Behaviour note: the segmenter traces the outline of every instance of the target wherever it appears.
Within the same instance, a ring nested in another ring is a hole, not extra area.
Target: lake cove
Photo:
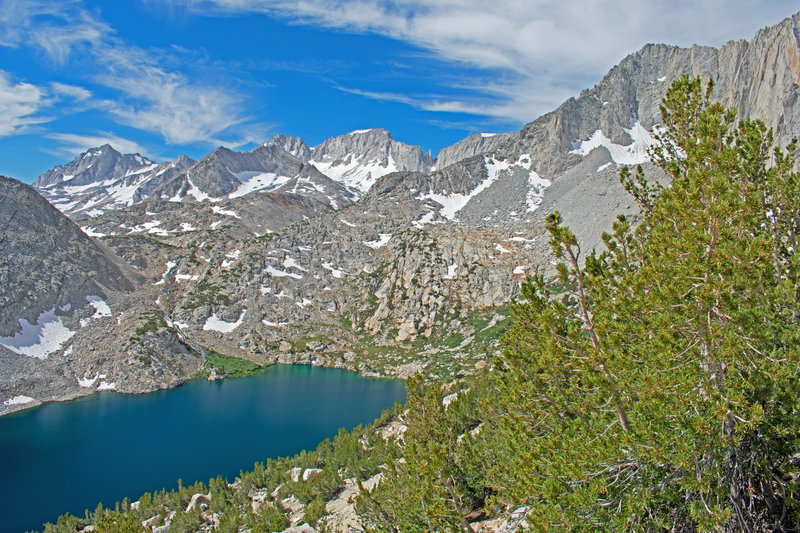
[[[274,365],[259,376],[213,382],[197,379],[178,388],[141,395],[128,395],[106,392],[62,404],[53,403],[0,418],[0,519],[3,531],[43,530],[43,522],[55,522],[58,516],[67,512],[83,517],[85,508],[93,511],[99,501],[109,507],[126,497],[132,502],[145,492],[176,488],[178,478],[189,484],[222,475],[232,481],[241,470],[251,470],[255,462],[315,448],[320,441],[335,436],[341,426],[348,429],[371,422],[396,401],[406,401],[403,381],[366,378],[342,370],[301,366]]]

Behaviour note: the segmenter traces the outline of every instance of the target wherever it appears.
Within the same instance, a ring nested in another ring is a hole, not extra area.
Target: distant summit
[[[313,148],[310,162],[322,172],[336,180],[365,194],[379,178],[392,172],[401,171],[426,172],[432,169],[434,162],[430,154],[423,154],[420,146],[413,146],[394,140],[386,129],[368,129],[354,131],[344,135],[334,137]]]
[[[33,187],[44,196],[57,208],[66,214],[77,218],[94,217],[109,211],[136,204],[148,198],[158,186],[176,175],[182,170],[195,162],[183,154],[172,161],[161,164],[156,163],[138,154],[121,154],[107,144],[100,147],[89,149],[65,165],[60,165],[44,173],[33,183]]]
[[[423,154],[420,148],[396,141],[382,128],[356,131],[329,139],[315,147],[309,147],[302,139],[279,134],[261,145],[246,152],[236,152],[224,147],[219,147],[196,162],[184,155],[160,165],[138,154],[121,154],[107,144],[84,152],[67,164],[58,166],[44,173],[32,185],[62,212],[76,218],[96,217],[104,213],[153,199],[184,201],[215,201],[240,197],[255,192],[273,192],[291,190],[298,194],[324,193],[335,208],[347,205],[365,193],[381,176],[398,171],[427,172],[435,165],[430,154]],[[295,187],[297,180],[306,183],[306,187]],[[318,187],[308,187],[313,181]]]

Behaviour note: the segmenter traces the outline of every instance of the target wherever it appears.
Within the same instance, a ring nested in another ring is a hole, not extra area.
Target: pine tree
[[[792,456],[798,451],[798,265],[794,251],[800,193],[791,158],[773,147],[772,135],[760,122],[736,122],[736,112],[712,102],[699,81],[685,77],[670,87],[662,107],[663,126],[652,154],[653,163],[670,178],[671,186],[662,190],[645,180],[643,168],[621,172],[621,181],[641,205],[644,218],[635,230],[622,216],[605,239],[608,251],[582,259],[578,241],[555,212],[546,222],[555,256],[566,261],[558,266],[559,282],[568,293],[556,300],[540,275],[523,286],[524,302],[513,306],[515,324],[504,340],[504,371],[496,386],[503,391],[503,407],[495,406],[493,455],[506,458],[493,464],[490,482],[501,501],[533,505],[530,517],[538,528],[632,530],[789,530],[798,526],[797,485]]]

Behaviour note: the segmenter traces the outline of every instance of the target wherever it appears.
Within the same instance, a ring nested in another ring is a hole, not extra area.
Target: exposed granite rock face
[[[29,186],[8,178],[0,177],[0,278],[3,289],[0,295],[0,336],[8,336],[19,330],[18,318],[35,324],[40,313],[54,308],[67,306],[82,307],[86,304],[85,297],[89,295],[104,295],[108,292],[132,290],[137,280],[117,263],[112,252],[107,247],[84,234],[77,225],[53,207]]]
[[[413,146],[393,140],[388,131],[381,129],[357,130],[356,131],[329,139],[312,149],[312,163],[322,172],[339,181],[362,192],[366,192],[379,177],[395,171],[429,171],[434,162],[430,154],[423,154],[419,146]]]
[[[298,175],[303,167],[302,161],[277,145],[266,143],[246,152],[235,152],[223,147],[218,148],[197,162],[184,173],[163,186],[157,192],[162,199],[171,199],[182,200],[187,198],[201,201],[207,198],[221,198],[240,189],[246,181],[261,174],[272,175],[264,178],[266,184],[276,184],[287,180],[279,178],[291,178]]]
[[[0,414],[46,401],[69,399],[97,390],[140,392],[177,385],[199,369],[202,359],[196,350],[183,342],[174,332],[158,321],[133,342],[143,324],[142,316],[161,317],[152,313],[153,306],[143,302],[158,299],[157,290],[152,290],[149,280],[123,262],[104,244],[88,236],[74,223],[28,186],[0,176],[0,286],[0,373]]]
[[[504,142],[512,133],[494,134],[496,133],[475,133],[449,146],[442,149],[437,156],[435,162],[437,168],[443,169],[456,162],[481,154],[490,152],[496,147]]]
[[[267,145],[275,145],[296,157],[304,163],[309,161],[312,157],[312,150],[300,137],[288,137],[282,134],[278,134],[266,142]]]
[[[627,57],[611,70],[596,86],[567,101],[556,110],[527,125],[497,149],[503,155],[532,154],[535,169],[546,175],[557,175],[575,164],[578,156],[570,153],[578,142],[588,139],[599,130],[613,143],[624,147],[632,143],[630,130],[637,122],[647,130],[660,122],[660,102],[672,81],[686,74],[714,80],[715,86],[711,97],[737,109],[741,118],[758,118],[777,130],[779,143],[785,144],[800,131],[800,107],[796,104],[800,82],[800,13],[774,26],[760,30],[751,41],[729,42],[720,49],[697,46],[688,49],[664,45],[648,45]]]
[[[130,154],[122,155],[106,143],[100,147],[88,150],[66,165],[56,167],[43,174],[32,185],[37,188],[45,188],[69,182],[70,186],[82,186],[109,179],[119,178],[131,172],[154,163],[138,154]]]

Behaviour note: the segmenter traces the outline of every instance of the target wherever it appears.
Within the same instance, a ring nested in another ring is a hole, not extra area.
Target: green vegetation
[[[268,365],[262,364],[247,360],[227,355],[221,354],[209,348],[207,351],[206,363],[220,373],[232,378],[239,377],[253,376],[262,373]]]
[[[225,306],[230,304],[230,300],[228,296],[220,291],[222,290],[220,286],[206,281],[200,281],[194,288],[188,299],[186,307],[191,309],[206,305],[216,306],[221,305]]]
[[[148,311],[145,311],[139,314],[139,319],[144,319],[144,323],[137,327],[134,333],[129,339],[130,342],[137,343],[141,341],[141,337],[151,332],[155,332],[162,328],[168,327],[162,316]]]
[[[561,294],[554,294],[541,275],[529,279],[512,309],[514,324],[502,340],[503,355],[495,368],[445,410],[440,387],[410,380],[404,462],[392,464],[377,491],[358,500],[363,517],[376,531],[469,530],[468,513],[525,507],[530,527],[536,531],[796,531],[800,525],[800,432],[799,315],[800,264],[794,251],[800,223],[800,180],[788,155],[773,149],[772,134],[760,122],[736,122],[734,112],[711,102],[698,80],[681,79],[669,89],[662,111],[665,126],[652,161],[671,177],[672,187],[662,190],[645,179],[643,169],[623,170],[620,180],[639,202],[645,217],[636,229],[622,216],[604,238],[608,251],[582,259],[577,240],[555,212],[547,223],[554,255],[565,262],[558,266]]]
[[[146,318],[146,322],[137,328],[135,331],[135,336],[141,336],[149,332],[154,332],[159,329],[167,326],[162,316],[154,315],[153,313],[145,312],[140,315]]]

